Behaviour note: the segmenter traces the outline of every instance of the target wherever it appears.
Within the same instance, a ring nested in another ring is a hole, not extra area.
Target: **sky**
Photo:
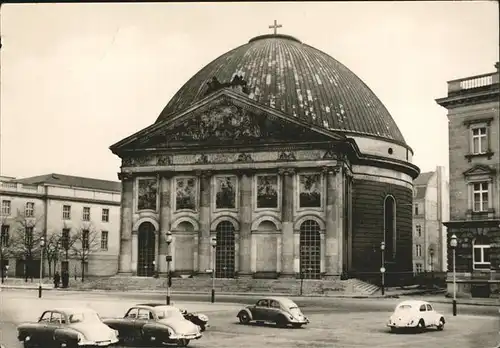
[[[337,59],[360,77],[387,107],[415,154],[413,161],[423,171],[433,171],[438,164],[448,167],[448,147],[447,110],[436,104],[435,99],[447,96],[447,80],[493,72],[499,57],[498,5],[495,1],[448,2],[396,2],[190,3],[24,4],[3,4],[0,11],[2,45],[0,61],[0,175],[22,177],[53,173],[117,180],[121,160],[109,151],[109,146],[153,123],[170,99],[185,82],[213,59],[259,35],[272,32],[268,27],[276,19],[282,26],[280,33],[291,35]]]

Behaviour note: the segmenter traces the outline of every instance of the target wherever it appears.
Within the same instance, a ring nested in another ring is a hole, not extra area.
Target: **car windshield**
[[[69,321],[70,323],[91,322],[100,322],[100,319],[98,314],[94,312],[77,312],[69,315]]]
[[[154,311],[158,318],[159,319],[184,319],[184,317],[179,309],[174,307],[168,307],[163,306],[159,307],[156,307]]]

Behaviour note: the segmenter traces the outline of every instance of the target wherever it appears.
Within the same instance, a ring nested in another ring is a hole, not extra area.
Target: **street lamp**
[[[57,271],[60,258],[61,242],[61,240],[58,240],[56,244],[56,252],[54,253],[55,259],[55,271]],[[61,270],[62,272],[62,269]]]
[[[4,239],[0,240],[0,256],[1,280],[2,285],[4,282],[4,276],[5,278],[4,269],[5,269],[4,262],[4,251],[3,240]]]
[[[385,271],[386,273],[385,264],[385,243],[383,240],[380,245],[381,255],[381,266],[380,270],[381,274],[381,288],[382,296],[386,295],[385,294]]]
[[[453,274],[453,303],[452,301],[453,309],[453,316],[457,316],[457,312],[456,291],[456,249],[458,244],[456,235],[454,233],[451,237],[450,242],[450,246],[452,250],[452,254]]]
[[[40,271],[39,280],[38,293],[38,297],[41,298],[42,296],[42,286],[43,266],[43,253],[45,245],[45,240],[43,236],[40,239]]]
[[[211,299],[211,303],[214,303],[215,301],[215,272],[216,262],[215,264],[216,252],[217,241],[216,237],[212,237],[211,240],[211,245],[213,250],[212,257],[212,280]]]
[[[170,231],[166,231],[165,239],[167,244],[167,253],[166,257],[167,267],[167,289],[166,304],[170,306],[170,290],[172,283],[170,268],[170,262],[172,261],[172,257],[170,254],[170,245],[172,242],[172,234]]]

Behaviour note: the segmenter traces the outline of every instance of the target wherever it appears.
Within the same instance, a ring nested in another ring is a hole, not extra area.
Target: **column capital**
[[[278,168],[278,171],[279,175],[286,176],[293,176],[296,172],[295,168]]]
[[[127,172],[118,172],[118,179],[121,181],[127,181],[132,179],[133,177],[133,173]]]
[[[323,167],[322,168],[322,173],[327,174],[331,174],[335,175],[340,172],[341,168],[340,166],[325,166]]]
[[[209,170],[196,170],[195,173],[195,175],[201,178],[205,178],[210,177],[213,175],[213,172]]]

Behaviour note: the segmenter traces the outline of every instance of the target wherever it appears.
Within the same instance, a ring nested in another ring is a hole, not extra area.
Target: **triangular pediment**
[[[472,176],[491,175],[495,174],[495,169],[490,167],[486,165],[477,165],[473,167],[464,172],[464,176],[468,177]]]
[[[260,105],[244,96],[230,90],[222,90],[206,98],[189,109],[164,121],[154,124],[110,147],[114,153],[120,150],[149,150],[185,147],[214,147],[263,145],[299,143],[330,142],[344,139],[343,135],[319,127],[294,118],[272,108]]]

